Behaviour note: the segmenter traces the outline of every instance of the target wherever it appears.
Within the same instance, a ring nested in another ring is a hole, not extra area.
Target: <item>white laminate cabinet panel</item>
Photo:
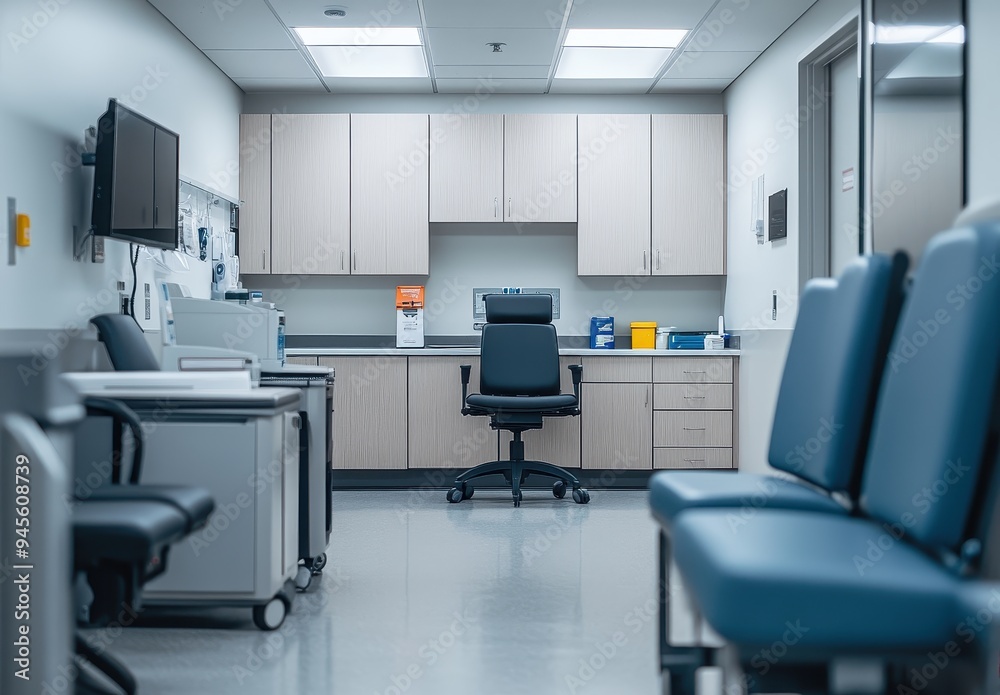
[[[504,220],[515,222],[577,222],[577,116],[573,114],[506,114],[504,120]]]
[[[580,114],[578,120],[578,274],[620,276],[649,275],[651,262],[650,115],[620,115]]]
[[[319,366],[332,367],[336,370],[336,382],[334,390],[333,441],[333,469],[405,469],[407,465],[407,357],[324,357],[319,359]]]
[[[649,383],[651,379],[651,358],[643,356],[600,356],[588,357],[582,357],[583,370],[582,379],[584,383],[597,382],[634,382]]]
[[[732,448],[655,448],[653,454],[653,469],[731,469],[733,465]]]
[[[427,275],[429,271],[429,230],[428,201],[429,191],[428,138],[429,116],[420,114],[351,114],[351,273],[361,275]]]
[[[680,411],[655,411],[653,418],[653,446],[658,447],[733,447],[733,411]]]
[[[652,212],[653,275],[725,275],[725,117],[720,114],[653,114],[652,120]]]
[[[240,118],[240,171],[239,184],[240,210],[239,251],[241,272],[248,274],[271,274],[271,116],[267,114],[242,114]]]
[[[582,467],[586,469],[619,469],[650,470],[652,465],[652,409],[651,384],[598,383],[584,385],[582,399]]]
[[[733,410],[733,386],[729,384],[658,384],[654,384],[654,409],[659,410]]]
[[[346,114],[304,114],[285,116],[283,126],[274,130],[272,144],[272,232],[273,274],[350,274],[347,258],[350,248],[350,117]]]
[[[430,157],[430,222],[503,222],[503,114],[431,114],[430,129],[435,145]]]
[[[662,358],[653,358],[653,382],[674,383],[704,382],[733,383],[733,359],[729,357],[666,357]]]

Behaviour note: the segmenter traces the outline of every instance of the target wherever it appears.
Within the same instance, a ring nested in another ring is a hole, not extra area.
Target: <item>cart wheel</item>
[[[277,629],[282,625],[290,607],[287,601],[284,597],[279,596],[272,599],[267,603],[262,605],[257,605],[253,607],[253,620],[255,625],[260,629],[266,631],[272,631]]]
[[[326,553],[322,553],[322,554],[314,558],[311,563],[310,568],[314,575],[320,574],[327,564],[327,557]]]

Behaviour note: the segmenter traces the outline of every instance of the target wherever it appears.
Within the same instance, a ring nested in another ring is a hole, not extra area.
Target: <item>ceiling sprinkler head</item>
[[[508,44],[501,42],[489,42],[485,44],[492,47],[492,52],[497,53],[502,52],[502,47]]]
[[[346,16],[347,12],[345,7],[339,6],[330,6],[324,10],[324,15],[328,17],[335,18],[341,18]]]

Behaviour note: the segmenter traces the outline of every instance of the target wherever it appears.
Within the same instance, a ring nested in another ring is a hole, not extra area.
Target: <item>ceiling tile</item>
[[[433,93],[430,78],[380,78],[376,79],[362,78],[328,78],[323,79],[333,93],[363,93],[367,94],[390,93]]]
[[[712,7],[714,0],[577,0],[572,9],[569,22],[570,28],[652,28],[693,29]],[[722,4],[731,4],[736,0],[723,0]]]
[[[698,32],[691,39],[686,48],[693,50],[716,51],[763,51],[810,7],[814,4],[817,0],[759,0],[747,1],[722,0]]]
[[[544,79],[548,77],[549,64],[542,65],[503,65],[499,66],[491,65],[434,65],[434,74],[438,79],[461,78],[468,78],[472,79],[489,77],[501,79],[521,79],[540,78]]]
[[[726,78],[734,79],[748,67],[761,53],[753,51],[745,52],[686,51],[678,57],[665,76],[669,78],[701,79]]]
[[[731,84],[732,80],[727,78],[717,79],[669,79],[665,78],[660,80],[653,89],[652,91],[656,93],[662,93],[666,92],[675,93],[721,93]]]
[[[417,3],[412,0],[353,0],[349,3],[339,2],[318,2],[314,0],[268,0],[285,25],[292,27],[317,27],[324,26],[357,27],[377,26],[416,27],[421,26]],[[332,18],[324,16],[324,10],[328,5],[335,5],[347,6],[347,16],[342,18]]]
[[[492,93],[515,93],[538,94],[544,93],[547,83],[547,79],[493,79],[485,87]],[[483,91],[484,85],[481,81],[472,79],[436,79],[437,86],[440,93],[458,93],[469,94],[476,93],[477,89]]]
[[[553,79],[549,93],[586,94],[642,94],[646,92],[652,83],[651,79]]]
[[[238,3],[222,2],[215,0],[149,0],[151,4],[179,29],[193,44],[202,49],[288,49],[296,47],[285,28],[272,13],[263,0],[242,0]]]
[[[550,29],[501,28],[429,28],[427,40],[434,65],[547,65],[551,63],[558,40],[558,31]],[[493,52],[487,42],[505,42],[500,53]]]
[[[279,92],[285,91],[298,92],[327,92],[325,88],[318,78],[308,79],[275,79],[241,78],[234,80],[244,92]]]
[[[501,27],[546,28],[556,31],[560,30],[567,0],[506,0],[502,2],[472,2],[468,0],[424,0],[424,12],[428,27]]]
[[[304,78],[315,77],[315,73],[298,50],[205,50],[205,54],[228,75],[235,80],[239,78]]]

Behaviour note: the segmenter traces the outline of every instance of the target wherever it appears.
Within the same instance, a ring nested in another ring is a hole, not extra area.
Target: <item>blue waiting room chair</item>
[[[761,509],[746,524],[734,529],[724,509],[696,508],[681,511],[672,522],[673,557],[699,611],[727,643],[723,660],[738,686],[756,692],[839,692],[857,692],[997,693],[1000,613],[1000,585],[990,583],[981,570],[983,549],[989,549],[988,520],[993,519],[998,430],[1000,280],[993,261],[1000,252],[1000,224],[944,232],[930,241],[918,267],[892,343],[879,394],[861,487],[858,516],[822,513],[815,510]],[[804,391],[798,396],[804,405],[811,395]]]
[[[714,659],[714,650],[706,646],[678,646],[670,643],[669,596],[679,592],[670,588],[670,532],[675,519],[684,510],[702,507],[729,509],[730,518],[738,527],[760,507],[807,510],[843,515],[849,513],[856,498],[880,377],[903,297],[903,282],[908,264],[904,253],[892,257],[879,254],[861,257],[851,262],[838,279],[815,279],[809,282],[800,297],[798,317],[785,362],[774,418],[768,459],[773,468],[795,477],[710,471],[673,471],[656,474],[650,481],[650,502],[653,515],[660,524],[660,665],[677,693],[693,690],[696,670]]]

